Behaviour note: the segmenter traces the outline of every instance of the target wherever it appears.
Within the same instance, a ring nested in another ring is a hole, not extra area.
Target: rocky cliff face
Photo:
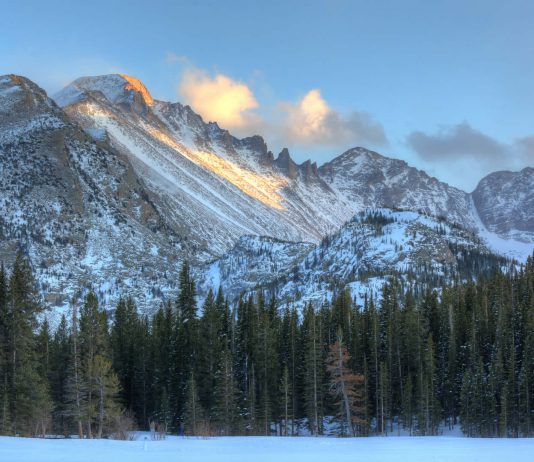
[[[164,279],[164,269],[176,269],[185,247],[180,236],[168,229],[148,193],[127,159],[103,142],[97,144],[33,83],[19,76],[0,77],[0,152],[1,158],[0,191],[0,259],[9,262],[20,248],[30,256],[41,288],[47,294],[50,305],[66,306],[77,290],[92,284],[104,301],[119,285],[135,294],[142,305],[153,303],[154,296],[149,290],[151,285],[171,290],[172,282]]]
[[[472,195],[480,219],[487,229],[501,236],[511,239],[527,242],[534,242],[534,168],[529,167],[517,172],[502,171],[493,173],[482,179]]]
[[[404,161],[385,157],[363,148],[353,148],[319,168],[319,173],[322,179],[334,190],[345,197],[360,210],[370,207],[389,207],[419,211],[436,216],[446,217],[448,221],[459,223],[471,229],[474,225],[471,215],[469,195],[460,190],[429,176],[424,172],[411,167]]]

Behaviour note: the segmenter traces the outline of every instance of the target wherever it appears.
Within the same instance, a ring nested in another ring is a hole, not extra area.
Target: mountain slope
[[[384,283],[393,276],[399,277],[404,283],[426,287],[438,287],[445,281],[449,281],[454,277],[475,277],[481,272],[488,271],[505,264],[505,260],[493,255],[483,243],[472,233],[442,220],[413,212],[384,209],[372,209],[361,213],[356,216],[336,233],[312,248],[295,243],[283,243],[264,238],[254,237],[243,238],[227,255],[206,267],[201,275],[200,287],[204,294],[209,287],[216,289],[219,284],[234,302],[245,289],[261,288],[276,294],[282,302],[302,304],[308,302],[320,303],[347,286],[360,303],[365,294],[376,294]]]
[[[218,259],[197,270],[196,275],[199,281],[199,291],[203,296],[211,289],[216,292],[221,285],[224,292],[233,302],[243,293],[249,292],[260,286],[268,285],[287,274],[311,251],[315,248],[314,244],[308,243],[283,241],[264,236],[242,236],[231,250]]]
[[[319,174],[329,186],[355,204],[358,210],[363,210],[368,207],[390,207],[408,210],[422,211],[427,214],[446,217],[448,221],[455,223],[461,223],[463,227],[471,228],[475,225],[471,218],[469,194],[429,176],[424,172],[411,167],[405,162],[401,160],[388,158],[363,148],[354,148],[337,157],[319,168]]]
[[[195,256],[200,260],[220,255],[232,246],[240,236],[246,234],[268,235],[288,240],[318,241],[324,235],[335,230],[350,216],[352,209],[319,178],[315,169],[310,165],[296,166],[285,151],[275,160],[261,137],[236,139],[213,123],[207,124],[187,106],[154,100],[147,93],[141,83],[128,76],[111,75],[78,79],[56,96],[56,100],[72,118],[90,132],[108,139],[112,146],[129,158],[138,175],[142,177],[153,194],[158,195],[165,206],[165,212],[168,223],[173,229],[180,229],[194,244],[198,251]]]
[[[534,242],[534,168],[527,167],[518,172],[501,171],[492,173],[481,180],[472,195],[479,217],[488,230],[501,236],[525,242]]]
[[[38,281],[50,304],[66,307],[77,291],[92,284],[104,301],[109,294],[115,296],[118,285],[136,296],[143,307],[158,299],[151,291],[152,286],[164,291],[171,289],[173,282],[165,280],[164,269],[177,271],[180,254],[186,250],[180,236],[168,228],[128,160],[102,143],[100,147],[76,125],[72,124],[62,110],[37,86],[25,78],[12,75],[0,77],[0,191],[0,260],[11,260],[20,247],[30,256]]]

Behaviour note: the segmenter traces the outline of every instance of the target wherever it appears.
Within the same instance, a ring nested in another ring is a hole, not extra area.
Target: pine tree
[[[55,405],[54,411],[55,433],[67,436],[69,435],[70,422],[68,408],[68,391],[69,369],[71,361],[71,340],[66,316],[62,315],[59,325],[53,337],[50,350],[50,364],[49,369],[51,397]]]
[[[70,339],[71,353],[67,368],[67,373],[65,415],[73,419],[76,424],[79,438],[83,438],[84,434],[83,429],[83,421],[85,416],[86,398],[86,392],[87,388],[85,385],[84,374],[82,370],[81,354],[79,340],[78,309],[74,300],[71,303],[72,314]]]
[[[139,410],[141,395],[138,382],[139,364],[143,342],[139,317],[137,313],[137,308],[132,298],[125,300],[121,298],[118,302],[111,331],[110,340],[111,350],[113,353],[113,368],[116,372],[119,379],[121,392],[121,401],[131,414]]]
[[[191,372],[186,387],[186,400],[184,416],[185,434],[192,436],[198,436],[205,432],[206,428],[205,429],[204,411],[200,403],[197,384],[193,372]]]
[[[223,347],[227,342],[223,328],[224,318],[225,314],[224,309],[224,304],[216,303],[212,292],[210,289],[203,305],[203,313],[199,323],[199,337],[198,354],[198,362],[195,364],[196,368],[196,376],[198,380],[199,395],[203,406],[208,411],[212,409],[214,405],[214,396],[216,380],[215,377],[221,358]]]
[[[33,434],[42,431],[45,417],[51,411],[51,402],[48,393],[47,384],[38,372],[36,344],[34,333],[37,328],[37,314],[43,311],[39,303],[32,272],[27,260],[19,252],[14,264],[9,284],[8,305],[8,329],[9,335],[7,352],[8,356],[8,393],[10,404],[9,413],[14,433]]]
[[[283,398],[281,402],[283,407],[282,409],[283,423],[283,431],[280,433],[284,436],[289,436],[288,427],[288,422],[292,420],[291,407],[291,397],[292,389],[290,380],[289,371],[287,365],[284,368],[281,380],[280,391]]]
[[[279,370],[277,366],[278,353],[277,346],[277,332],[278,328],[276,320],[277,309],[273,299],[269,305],[266,305],[262,294],[258,295],[257,310],[257,345],[255,346],[256,354],[257,375],[258,385],[258,413],[259,417],[262,421],[262,430],[265,435],[270,435],[271,431],[271,423],[277,420],[278,399],[277,386],[279,382],[278,377]]]
[[[414,393],[415,385],[417,381],[420,363],[418,359],[420,343],[419,339],[420,333],[419,314],[416,308],[415,301],[412,292],[408,291],[405,298],[404,309],[401,313],[400,332],[401,340],[401,348],[404,367],[404,382],[401,409],[402,420],[404,428],[408,428],[410,434],[412,434],[414,423],[415,406]]]
[[[174,336],[172,344],[174,349],[173,354],[173,362],[175,369],[173,374],[171,402],[176,410],[176,415],[183,417],[184,411],[183,405],[187,399],[183,394],[191,374],[198,374],[198,356],[199,338],[198,340],[199,331],[196,300],[196,292],[195,283],[190,273],[189,263],[185,261],[182,266],[179,279],[179,293],[176,305],[176,313],[174,331]]]
[[[533,414],[532,410],[534,393],[534,310],[531,308],[528,312],[527,325],[525,330],[526,334],[524,345],[519,382],[520,392],[519,391],[520,413],[520,418],[521,432],[522,436],[531,436],[534,429]],[[530,298],[534,303],[534,294],[530,294]],[[501,404],[501,416],[503,413],[503,407]],[[525,299],[529,296],[525,293]],[[500,435],[504,436],[502,430]]]
[[[96,437],[101,437],[104,425],[104,420],[106,413],[106,408],[110,409],[115,406],[116,393],[112,392],[107,393],[106,389],[109,380],[109,389],[112,390],[113,386],[119,387],[114,382],[115,378],[108,378],[108,375],[113,375],[108,364],[110,355],[109,346],[108,323],[106,312],[99,310],[98,301],[94,293],[90,292],[87,296],[80,313],[80,328],[79,332],[81,368],[83,372],[82,390],[85,396],[85,405],[83,410],[86,426],[86,433],[88,438],[93,438],[94,423],[97,425]]]
[[[36,340],[36,350],[37,364],[36,371],[39,378],[37,388],[34,392],[36,396],[35,400],[42,402],[41,406],[38,410],[36,422],[35,421],[36,429],[35,433],[40,433],[43,437],[47,434],[47,430],[51,427],[52,420],[53,402],[50,393],[50,354],[51,340],[49,324],[46,317],[40,327]]]
[[[369,369],[371,377],[370,384],[372,391],[371,395],[374,397],[374,412],[376,424],[376,432],[381,435],[386,431],[384,398],[385,392],[384,386],[387,377],[382,373],[384,369],[382,362],[379,315],[372,297],[364,304],[364,315],[366,319],[369,356]]]
[[[318,326],[319,321],[311,304],[304,309],[303,332],[304,336],[302,344],[304,345],[304,398],[306,406],[306,412],[309,424],[310,432],[314,435],[322,434],[323,406],[323,391],[322,387],[324,374],[323,369],[325,360],[323,351],[320,326]]]
[[[39,332],[36,339],[37,372],[45,383],[48,383],[50,374],[50,354],[51,342],[50,327],[47,318],[41,323]]]
[[[243,419],[247,432],[252,433],[256,433],[257,401],[257,386],[255,370],[255,364],[257,353],[257,311],[251,296],[246,299],[241,298],[238,303],[237,310],[236,337],[235,353],[236,359],[236,376],[239,382],[240,404]]]
[[[287,369],[287,376],[285,382],[286,391],[284,393],[284,399],[288,399],[290,402],[284,402],[284,417],[289,419],[289,428],[287,419],[284,426],[285,433],[294,436],[296,429],[295,423],[298,414],[300,397],[300,391],[298,382],[299,368],[300,361],[298,343],[299,343],[298,314],[295,306],[290,309],[286,307],[283,312],[280,329],[280,364],[283,369]]]
[[[419,404],[419,430],[422,435],[433,435],[437,434],[438,424],[440,420],[441,412],[437,398],[436,366],[435,365],[435,351],[432,336],[430,335],[427,340],[423,354],[421,376],[419,392],[420,401]]]
[[[348,365],[350,357],[346,348],[343,344],[341,330],[338,334],[338,339],[334,344],[330,346],[328,355],[326,360],[327,370],[331,377],[330,384],[330,389],[333,396],[337,399],[337,403],[340,409],[339,414],[342,420],[342,434],[347,430],[350,436],[356,436],[357,433],[363,433],[366,423],[364,419],[365,413],[365,407],[364,386],[365,378],[360,374],[355,374],[349,370]]]
[[[136,364],[136,370],[135,374],[138,391],[138,402],[135,408],[135,414],[137,418],[137,422],[142,428],[149,429],[149,410],[154,406],[153,397],[153,384],[152,379],[154,375],[154,366],[151,360],[152,353],[151,348],[151,340],[150,325],[148,317],[144,315],[138,324],[137,345],[137,352],[138,356]]]
[[[103,436],[104,427],[106,424],[109,428],[117,419],[121,413],[117,403],[117,397],[119,390],[119,381],[117,376],[113,370],[111,362],[101,354],[96,354],[92,360],[91,371],[92,371],[91,382],[91,389],[94,390],[96,407],[97,439]]]
[[[152,399],[153,402],[152,407],[153,411],[150,416],[150,420],[163,425],[168,430],[174,418],[177,414],[176,410],[178,406],[175,398],[179,393],[176,389],[181,387],[181,377],[178,373],[176,364],[178,360],[176,350],[176,321],[170,304],[160,308],[153,317],[150,344],[151,348],[152,381],[153,394]]]
[[[10,324],[10,314],[8,308],[8,282],[7,277],[3,263],[0,266],[0,434],[4,435],[10,433],[11,428],[10,409],[9,386],[10,377],[8,372],[10,363],[9,350],[11,337],[9,328]]]
[[[219,363],[215,377],[215,387],[214,398],[213,419],[214,423],[220,434],[227,436],[235,434],[239,427],[238,396],[238,389],[235,377],[233,364],[234,362],[231,352],[228,346],[224,344],[220,357]]]

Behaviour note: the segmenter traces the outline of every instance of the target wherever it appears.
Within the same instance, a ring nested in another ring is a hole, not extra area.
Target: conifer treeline
[[[534,432],[534,261],[531,257],[520,271],[512,270],[473,282],[450,285],[415,297],[410,291],[403,291],[394,280],[384,286],[380,300],[366,299],[363,307],[356,307],[347,291],[340,293],[333,301],[318,308],[307,306],[299,313],[296,308],[279,308],[275,299],[243,297],[235,307],[230,307],[221,291],[208,294],[200,310],[196,304],[195,284],[186,263],[181,269],[177,299],[160,307],[151,318],[139,314],[132,299],[120,299],[111,322],[91,292],[51,334],[47,321],[37,322],[42,312],[28,263],[19,255],[10,273],[0,270],[0,434],[78,434],[84,437],[101,437],[122,430],[134,420],[139,428],[148,430],[151,422],[170,432],[190,434],[247,435],[294,435],[305,431],[319,435],[330,431],[349,436],[391,433],[403,429],[413,435],[438,435],[442,428],[460,423],[468,436],[532,436]]]

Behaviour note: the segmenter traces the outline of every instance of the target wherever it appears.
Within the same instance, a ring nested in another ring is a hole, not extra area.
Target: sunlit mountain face
[[[206,248],[207,254],[216,255],[229,248],[241,234],[263,234],[283,239],[317,241],[337,228],[352,216],[354,208],[323,181],[309,162],[300,166],[294,164],[286,150],[276,160],[261,137],[237,139],[214,123],[206,123],[187,106],[159,101],[148,102],[153,100],[131,89],[128,82],[117,75],[79,79],[56,96],[56,100],[72,118],[82,125],[89,133],[104,135],[111,145],[129,158],[141,177],[155,193],[164,195],[169,207],[168,214],[179,219],[193,213],[198,226],[191,227],[191,238]],[[209,239],[209,248],[205,243]]]
[[[124,87],[125,92],[132,92],[140,94],[147,105],[153,105],[154,100],[149,92],[142,82],[136,78],[123,74],[119,75],[128,82]]]

